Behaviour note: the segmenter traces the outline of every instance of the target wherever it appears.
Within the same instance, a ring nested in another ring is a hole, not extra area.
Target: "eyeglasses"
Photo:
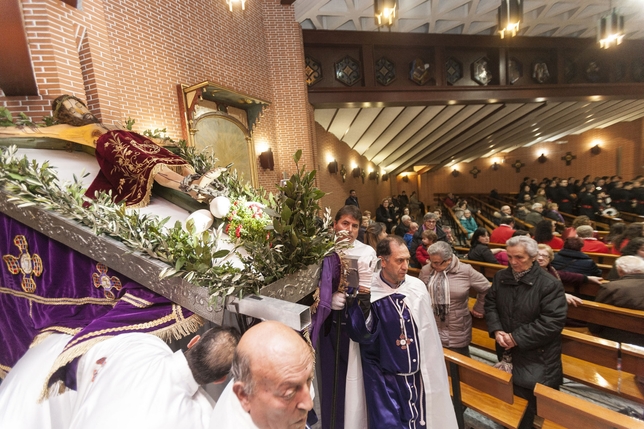
[[[440,266],[449,261],[450,260],[443,260],[439,262],[431,261],[430,260],[431,265],[436,267]]]

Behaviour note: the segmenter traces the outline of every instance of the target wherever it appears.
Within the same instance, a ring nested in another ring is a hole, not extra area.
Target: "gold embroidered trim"
[[[50,336],[54,334],[63,334],[68,335],[72,337],[82,330],[82,328],[71,328],[60,326],[53,326],[46,328],[42,329],[40,333],[34,338],[28,348],[32,348],[39,344],[43,341]]]
[[[145,308],[150,306],[154,304],[153,303],[142,298],[137,297],[129,293],[125,293],[121,298],[121,302],[122,301],[126,302],[138,308]]]
[[[0,379],[4,379],[8,373],[11,369],[11,367],[0,364]]]
[[[143,327],[156,326],[174,318],[175,309],[173,313],[153,321],[141,324],[108,329],[91,333],[79,338],[73,342],[76,343],[83,338],[90,338],[81,344],[75,345],[67,344],[64,350],[56,359],[47,377],[38,402],[48,399],[50,393],[62,392],[67,389],[61,380],[53,385],[51,390],[47,387],[49,380],[58,369],[62,368],[77,357],[81,356],[91,349],[94,345],[113,337],[115,335],[92,338],[103,333],[112,332],[116,332],[130,329],[134,330]],[[145,332],[156,336],[167,342],[173,338],[178,340],[197,331],[203,324],[203,319],[199,316],[195,314],[187,318],[182,318],[182,321],[155,331]]]
[[[83,305],[90,304],[115,306],[114,305],[118,302],[104,298],[94,298],[90,297],[82,298],[47,298],[32,294],[3,287],[0,287],[0,293],[11,295],[22,298],[28,299],[28,300],[42,304],[57,305]]]

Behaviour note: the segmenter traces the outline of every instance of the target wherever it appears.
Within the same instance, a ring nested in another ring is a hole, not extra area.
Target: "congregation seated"
[[[644,310],[644,259],[638,256],[622,256],[616,260],[615,264],[618,272],[619,279],[608,282],[601,285],[595,299],[596,302],[637,310]],[[592,325],[590,326],[591,332],[609,340],[642,346],[644,346],[644,334],[638,334],[613,328]]]
[[[552,248],[545,244],[538,244],[538,250],[537,261],[540,267],[562,282],[563,286],[570,286],[574,288],[577,288],[586,283],[590,283],[601,284],[603,278],[596,276],[589,276],[578,273],[563,271],[557,271],[551,264],[554,258],[554,253]],[[566,300],[569,306],[571,305],[576,307],[577,305],[581,304],[582,300],[566,292]]]
[[[525,218],[525,222],[526,222],[532,225],[536,225],[543,220],[542,211],[543,213],[543,205],[540,203],[533,203],[530,211]]]
[[[625,247],[631,239],[644,236],[644,228],[643,230],[644,223],[640,222],[633,222],[627,226],[623,233],[616,237],[612,249],[613,254],[621,255],[621,249]]]
[[[550,202],[552,203],[547,203],[546,208],[542,213],[544,218],[552,219],[553,220],[560,223],[565,224],[565,220],[561,214],[559,213],[558,204],[556,203]]]
[[[503,205],[500,210],[499,212],[494,212],[494,217],[493,221],[497,226],[501,225],[501,221],[503,217],[511,217],[512,215],[512,211],[510,206],[508,205]]]
[[[468,253],[468,259],[474,261],[485,262],[493,264],[498,264],[499,262],[496,255],[500,253],[504,253],[505,249],[500,248],[490,249],[488,245],[490,241],[490,236],[485,228],[478,228],[472,235],[470,243],[470,249]]]
[[[562,239],[554,235],[555,229],[556,224],[551,219],[547,219],[541,221],[537,223],[534,229],[534,239],[540,244],[545,244],[549,245],[553,249],[558,250],[562,248],[564,243]]]
[[[581,237],[584,241],[584,245],[581,250],[582,252],[597,253],[610,253],[608,247],[602,242],[598,240],[593,236],[594,232],[593,228],[588,225],[582,225],[576,229],[577,235],[580,239]]]
[[[622,248],[622,256],[636,256],[642,258],[644,261],[644,237],[637,237],[631,240],[630,240],[628,244]],[[615,280],[619,279],[619,275],[615,264],[614,263],[611,270],[608,274],[606,278],[608,280]]]
[[[394,234],[400,236],[400,237],[404,237],[407,232],[409,231],[411,222],[412,221],[410,216],[408,215],[403,215],[399,224],[397,224],[394,230]]]
[[[471,210],[467,209],[463,211],[463,217],[459,219],[460,223],[465,229],[468,233],[468,239],[470,239],[476,230],[477,230],[478,226],[472,214]]]
[[[569,237],[564,241],[563,248],[555,256],[552,262],[552,265],[556,270],[561,271],[573,272],[583,274],[587,276],[601,276],[602,272],[595,262],[587,255],[581,251],[584,243],[583,239],[576,237]]]
[[[530,208],[531,204],[528,204],[520,203],[516,205],[515,210],[515,217],[516,217],[523,221],[526,221],[527,215],[531,212],[529,206]]]
[[[499,221],[499,226],[495,229],[493,231],[490,237],[490,242],[498,244],[505,244],[515,231],[514,228],[514,221],[512,217],[508,216],[502,216]],[[509,207],[508,205],[503,207]]]

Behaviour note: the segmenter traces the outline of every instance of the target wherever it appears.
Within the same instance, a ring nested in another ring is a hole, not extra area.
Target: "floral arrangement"
[[[234,238],[243,240],[260,241],[266,241],[269,237],[267,230],[267,226],[272,224],[272,220],[268,214],[264,211],[265,206],[257,202],[248,202],[242,199],[233,202],[230,210],[225,219],[226,222],[225,233]]]
[[[73,183],[61,183],[52,167],[46,162],[41,165],[24,157],[17,156],[17,148],[13,146],[6,148],[0,147],[0,186],[10,193],[9,201],[21,206],[36,206],[53,211],[92,229],[96,235],[105,235],[122,242],[132,249],[167,263],[168,267],[162,271],[161,277],[178,276],[195,285],[208,287],[213,301],[228,296],[241,297],[258,292],[261,287],[311,264],[318,263],[334,246],[333,234],[329,232],[331,220],[328,208],[320,219],[319,201],[325,193],[314,186],[315,171],[308,172],[298,166],[301,150],[293,156],[298,171],[281,187],[278,195],[267,193],[262,188],[256,189],[238,179],[235,172],[226,172],[219,179],[228,189],[228,197],[234,201],[229,214],[236,213],[227,221],[229,233],[232,227],[237,247],[231,250],[220,249],[219,245],[226,223],[219,223],[215,228],[196,231],[193,224],[186,226],[177,221],[174,226],[167,226],[169,219],[126,209],[123,203],[117,204],[113,202],[110,194],[100,193],[94,201],[86,197],[82,181],[75,176]],[[242,245],[250,256],[241,258],[245,268],[234,267],[229,259]],[[201,159],[206,164],[213,162]]]

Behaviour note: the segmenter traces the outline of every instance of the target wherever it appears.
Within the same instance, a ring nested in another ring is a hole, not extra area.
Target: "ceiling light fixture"
[[[498,10],[498,31],[502,40],[505,36],[514,37],[519,30],[519,26],[523,16],[523,0],[502,0],[501,5]]]
[[[397,0],[374,0],[374,9],[376,25],[379,27],[385,25],[389,27],[393,26],[393,21],[396,15]]]
[[[619,14],[615,8],[612,8],[610,13],[600,18],[598,26],[598,41],[601,48],[606,49],[610,48],[614,44],[615,46],[622,43],[624,36],[624,19],[623,15]]]

